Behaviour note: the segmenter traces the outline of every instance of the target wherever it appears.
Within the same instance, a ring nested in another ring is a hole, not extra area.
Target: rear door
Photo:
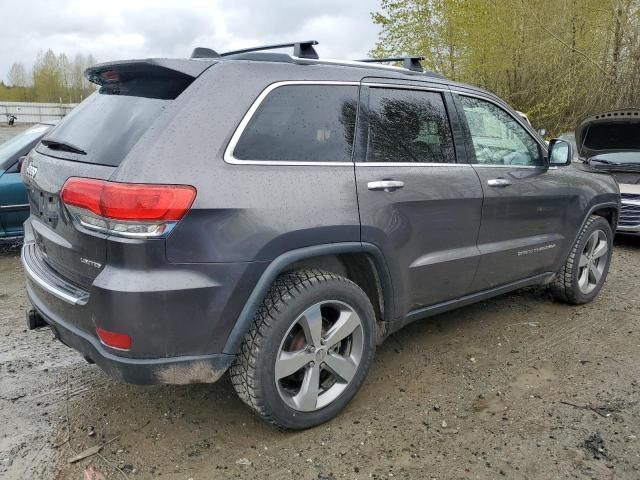
[[[361,91],[356,176],[361,222],[361,241],[374,244],[381,249],[392,272],[397,316],[468,293],[478,262],[476,242],[481,218],[482,189],[473,168],[465,162],[461,133],[449,91],[441,85],[391,85],[364,81]]]
[[[475,291],[485,290],[553,270],[565,242],[563,225],[570,202],[570,193],[563,175],[555,168],[548,168],[544,157],[546,153],[541,144],[525,127],[515,114],[487,97],[461,93],[456,96],[458,108],[466,121],[465,128],[468,135],[468,148],[473,166],[481,182],[484,196],[481,226],[478,241],[481,258],[477,275],[471,288]]]
[[[71,177],[109,179],[131,150],[183,90],[193,81],[193,77],[177,71],[161,67],[149,60],[149,64],[143,62],[106,64],[89,72],[89,77],[101,84],[98,91],[73,110],[55,129],[48,134],[28,157],[22,169],[31,208],[30,227],[39,254],[53,270],[79,286],[88,287],[106,263],[107,236],[84,228],[73,222],[67,209],[62,206],[60,192],[65,182]]]

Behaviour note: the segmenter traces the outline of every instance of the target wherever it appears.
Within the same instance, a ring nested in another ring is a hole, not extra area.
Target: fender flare
[[[565,262],[569,255],[582,230],[590,217],[592,216],[593,212],[599,209],[606,208],[614,208],[619,219],[620,209],[620,204],[615,202],[603,202],[591,206],[586,215],[581,223],[580,227],[577,231],[572,243],[568,245],[568,249],[563,257]],[[613,233],[615,238],[617,223],[617,217],[616,220],[616,225],[612,226]]]
[[[249,329],[258,308],[276,279],[290,264],[309,258],[325,255],[352,253],[366,253],[372,256],[380,280],[384,302],[385,323],[390,324],[394,310],[393,297],[393,286],[385,258],[379,248],[370,243],[352,242],[335,243],[310,246],[285,252],[270,262],[253,289],[227,339],[223,353],[236,355],[239,350],[245,334]]]
[[[581,224],[580,229],[576,235],[575,239],[576,241],[580,233],[580,232],[594,211],[604,208],[613,208],[616,212],[617,216],[616,221],[616,225],[612,225],[612,229],[615,236],[617,227],[617,223],[620,213],[620,203],[614,202],[602,202],[604,203],[599,203],[592,206],[583,220]]]

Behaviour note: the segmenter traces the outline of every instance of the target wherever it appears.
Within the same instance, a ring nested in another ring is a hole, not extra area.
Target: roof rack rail
[[[362,59],[357,61],[361,62],[370,63],[403,62],[403,67],[409,70],[419,72],[423,72],[424,70],[422,66],[420,61],[424,60],[425,56],[402,56],[398,57],[393,57],[374,59]]]
[[[315,40],[307,40],[309,41],[304,41],[288,43],[276,44],[255,47],[236,50],[222,53],[220,56],[224,57],[239,54],[260,51],[291,47],[295,48],[293,54],[295,57],[311,59],[319,59],[319,56],[313,46],[319,43]]]

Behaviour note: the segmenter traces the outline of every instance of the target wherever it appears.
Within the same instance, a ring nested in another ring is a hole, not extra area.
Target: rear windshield
[[[176,81],[165,79],[138,79],[101,87],[71,112],[45,140],[38,150],[48,155],[81,162],[112,166],[118,166],[141,137],[169,104],[185,87],[183,79]],[[75,149],[85,153],[78,153]]]
[[[617,122],[606,124],[604,123],[591,125],[585,135],[584,146],[592,150],[640,150],[640,122]]]

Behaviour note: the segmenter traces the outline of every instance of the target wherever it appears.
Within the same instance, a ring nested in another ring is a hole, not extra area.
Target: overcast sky
[[[379,0],[230,0],[110,0],[103,2],[80,0],[0,0],[0,79],[5,79],[11,64],[18,60],[28,67],[33,63],[38,50],[50,48],[57,53],[64,52],[71,57],[79,52],[93,54],[98,61],[132,58],[188,56],[195,46],[205,46],[221,51],[257,45],[298,40],[317,39],[321,44],[316,48],[322,58],[359,58],[365,56],[377,39],[378,27],[372,24],[370,13],[379,8]]]

